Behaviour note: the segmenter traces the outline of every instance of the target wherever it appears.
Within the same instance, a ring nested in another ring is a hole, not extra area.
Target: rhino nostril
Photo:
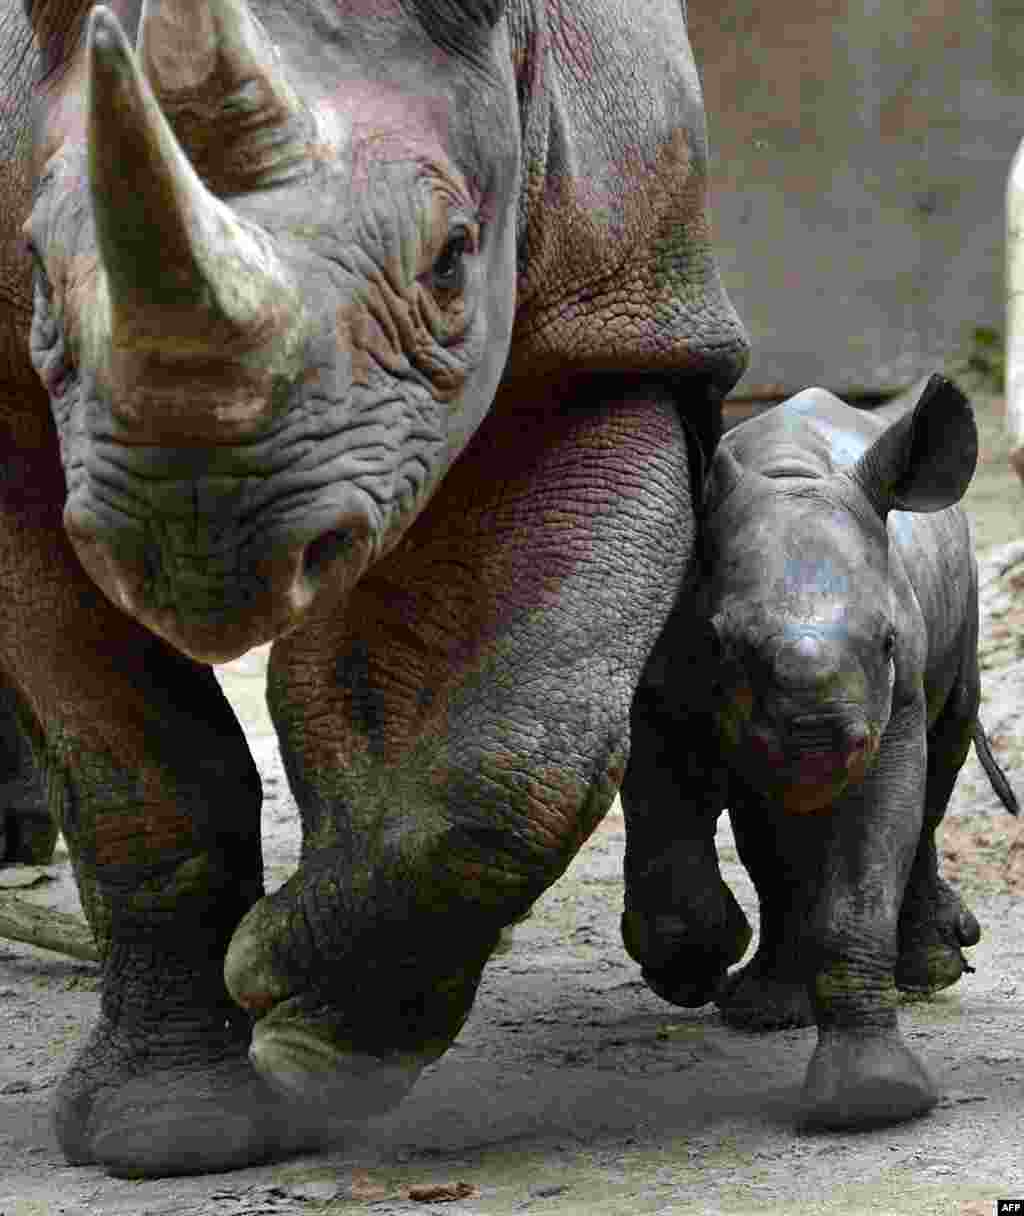
[[[349,554],[353,545],[353,533],[347,529],[334,529],[323,534],[307,546],[303,556],[303,573],[314,581],[336,560]]]

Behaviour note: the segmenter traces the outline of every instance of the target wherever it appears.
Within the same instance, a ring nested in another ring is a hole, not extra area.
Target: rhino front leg
[[[49,450],[38,443],[23,450],[44,453],[20,474],[17,484],[34,486],[38,497],[18,513],[0,494],[0,662],[39,745],[40,771],[48,803],[68,842],[82,903],[103,957],[100,1016],[58,1090],[55,1115],[59,1143],[69,1162],[102,1164],[119,1174],[156,1175],[217,1170],[259,1161],[310,1141],[297,1110],[287,1110],[247,1061],[252,1022],[229,998],[221,973],[227,941],[244,912],[262,893],[259,829],[260,785],[244,737],[210,670],[180,656],[113,607],[83,574],[61,530],[62,479]]]
[[[751,939],[751,928],[739,904],[721,876],[715,841],[716,822],[724,804],[724,776],[714,761],[718,751],[708,715],[689,714],[665,701],[676,681],[665,684],[646,683],[637,691],[631,710],[631,754],[621,792],[627,828],[625,867],[625,903],[621,925],[625,949],[641,965],[644,981],[662,998],[682,1007],[696,1007],[711,1001],[729,966],[741,958]],[[657,671],[657,653],[648,671]]]
[[[55,1119],[59,1143],[71,1163],[100,1164],[119,1176],[160,1176],[235,1168],[322,1143],[319,1123],[314,1131],[299,1108],[288,1107],[254,1071],[248,1058],[252,1021],[229,997],[223,978],[223,958],[232,932],[247,908],[262,894],[258,825],[261,786],[240,730],[210,671],[171,653],[162,644],[120,621],[120,637],[112,622],[93,648],[74,626],[83,653],[62,658],[56,666],[73,678],[75,701],[66,700],[58,715],[45,713],[45,766],[49,794],[69,846],[83,904],[103,957],[100,1015],[57,1092]]]
[[[808,939],[812,999],[818,1028],[818,1042],[808,1068],[802,1102],[804,1123],[811,1127],[860,1127],[904,1120],[924,1113],[937,1102],[937,1088],[921,1062],[905,1045],[898,1026],[894,968],[897,956],[900,907],[921,831],[926,752],[923,705],[892,716],[876,766],[862,784],[835,805],[819,904]]]
[[[34,756],[30,734],[34,732],[27,713],[12,687],[0,678],[0,863],[46,864],[50,860],[60,830],[48,807]]]
[[[257,1018],[252,1052],[259,1067],[284,1090],[324,1103],[332,1118],[357,1120],[399,1100],[425,1064],[448,1048],[468,1014],[483,967],[500,934],[559,876],[610,805],[626,765],[629,704],[640,670],[692,557],[693,525],[685,436],[668,393],[648,388],[609,397],[606,381],[594,380],[562,401],[499,403],[403,544],[361,581],[344,608],[274,644],[269,702],[304,823],[303,863],[291,882],[250,911],[231,943],[225,972],[232,992]]]

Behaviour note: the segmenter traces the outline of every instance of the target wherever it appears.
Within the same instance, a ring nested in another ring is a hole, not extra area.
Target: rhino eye
[[[441,292],[459,292],[463,287],[465,275],[465,257],[470,241],[469,230],[460,227],[450,235],[441,253],[432,267],[431,276],[434,289]]]
[[[890,627],[886,632],[883,643],[884,655],[887,660],[892,658],[894,654],[896,642],[895,631]]]

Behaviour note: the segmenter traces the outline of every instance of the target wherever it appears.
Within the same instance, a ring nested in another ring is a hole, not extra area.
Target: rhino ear
[[[961,499],[974,473],[978,452],[978,436],[972,407],[967,397],[954,383],[936,374],[930,377],[915,406],[900,417],[859,458],[850,473],[882,516],[893,509],[917,512],[933,512],[949,507]]]

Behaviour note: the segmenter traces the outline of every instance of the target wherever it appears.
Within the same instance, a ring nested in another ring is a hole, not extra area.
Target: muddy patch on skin
[[[509,934],[486,970],[474,1011],[451,1051],[425,1071],[401,1107],[360,1127],[333,1152],[218,1176],[127,1183],[63,1163],[48,1122],[52,1091],[98,1008],[98,968],[0,939],[0,1212],[7,1216],[309,1216],[316,1213],[404,1216],[432,1211],[475,1216],[621,1216],[830,1213],[840,1216],[990,1216],[996,1197],[1024,1197],[1020,1133],[1024,1107],[1024,827],[1005,813],[972,754],[940,835],[944,874],[962,891],[982,925],[983,939],[965,953],[976,972],[932,998],[900,1001],[904,1038],[935,1073],[942,1096],[933,1113],[913,1123],[856,1134],[807,1134],[795,1129],[800,1090],[816,1038],[813,1028],[757,1035],[726,1027],[713,1006],[690,1011],[667,1005],[646,988],[619,940],[624,825],[617,803],[562,878]],[[1018,796],[1024,795],[1024,543],[1024,491],[1006,464],[1001,398],[976,398],[982,437],[982,461],[966,502],[982,549],[984,723]],[[298,862],[298,826],[263,701],[265,649],[220,670],[264,778],[263,824],[269,888],[280,886]],[[738,859],[723,815],[718,836],[724,875],[754,925],[757,899]],[[63,851],[53,880],[19,889],[18,896],[69,912],[78,907]]]

